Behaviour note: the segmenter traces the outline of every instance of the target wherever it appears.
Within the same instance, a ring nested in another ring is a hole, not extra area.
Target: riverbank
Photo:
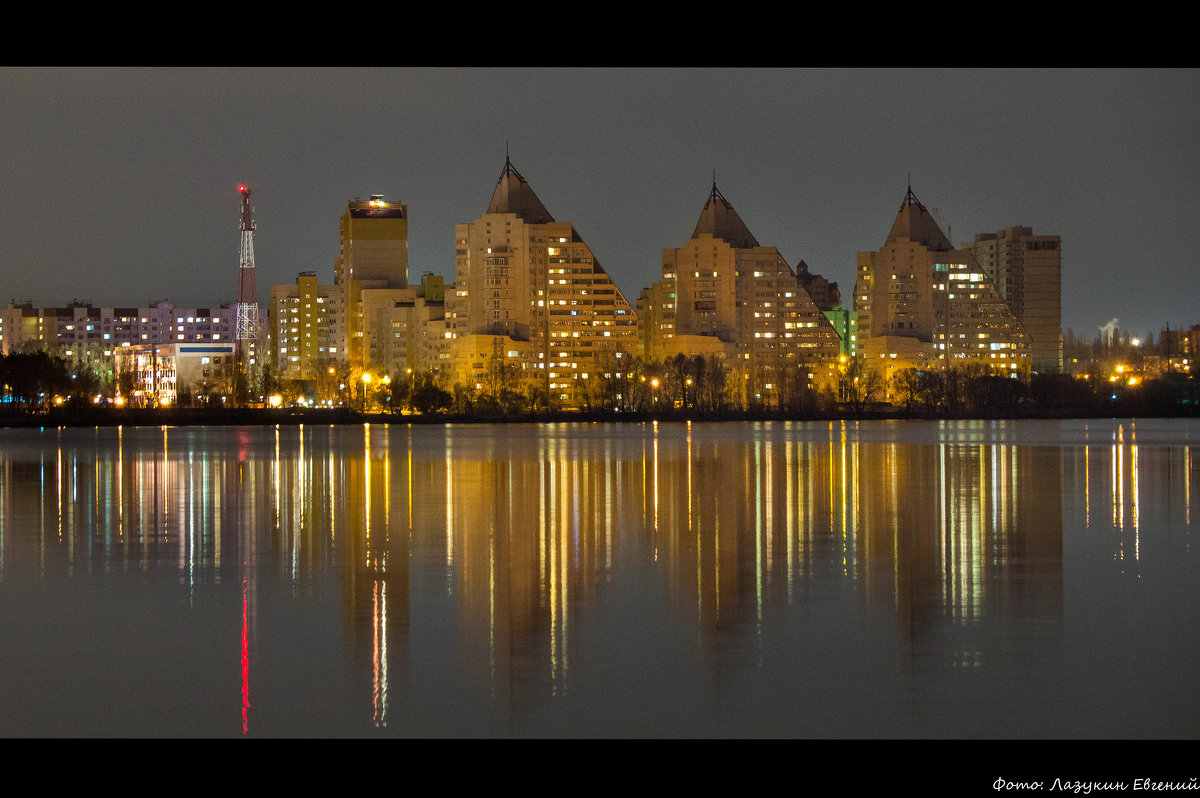
[[[325,409],[303,408],[130,408],[92,407],[81,409],[56,408],[39,414],[0,416],[0,427],[19,428],[42,427],[145,426],[245,426],[319,424],[363,424],[528,423],[690,421],[810,421],[935,419],[939,418],[1040,419],[1130,417],[1185,417],[1197,415],[1194,405],[1177,405],[1166,408],[1126,407],[1119,402],[1105,412],[1079,412],[1078,408],[1063,408],[1061,412],[1034,411],[1028,408],[997,414],[963,416],[945,416],[879,404],[860,408],[839,405],[828,412],[805,413],[763,409],[704,412],[693,409],[667,409],[637,413],[602,411],[572,411],[517,413],[504,415],[439,413],[423,415],[413,414],[366,413],[344,408]]]

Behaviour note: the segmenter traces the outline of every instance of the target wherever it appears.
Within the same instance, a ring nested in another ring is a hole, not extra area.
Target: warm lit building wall
[[[655,361],[660,362],[681,354],[687,357],[699,356],[724,358],[731,361],[738,357],[738,350],[736,344],[724,342],[714,336],[685,334],[672,337],[661,342],[660,356]]]
[[[725,241],[710,234],[703,234],[676,249],[664,249],[662,253],[663,284],[673,285],[675,297],[675,335],[712,335],[726,342],[733,342],[738,334],[736,277],[738,269],[738,252]]]
[[[872,270],[870,305],[871,309],[871,325],[867,333],[871,337],[892,335],[915,338],[924,342],[931,342],[934,332],[932,277],[932,253],[922,244],[903,238],[888,241],[874,256],[871,262]]]
[[[353,279],[366,283],[381,282],[383,287],[405,288],[408,284],[407,206],[401,203],[385,201],[381,195],[372,195],[371,199],[364,202],[357,198],[349,202],[340,222],[340,246],[335,268],[335,283],[343,284]]]
[[[366,289],[361,292],[361,347],[363,368],[377,369],[390,374],[396,369],[404,369],[407,338],[402,327],[407,321],[407,314],[397,311],[397,305],[412,305],[417,299],[416,288],[400,289]]]
[[[811,300],[786,262],[772,246],[738,250],[737,290],[738,322],[737,341],[745,359],[761,365],[779,367],[802,363],[813,364],[837,358],[840,348],[840,340],[830,322]]]
[[[950,366],[960,362],[980,362],[995,370],[1028,377],[1030,366],[1030,353],[1028,339],[1020,323],[985,274],[980,271],[971,257],[937,262],[934,267],[937,278],[935,303],[938,307],[937,357]]]
[[[923,205],[908,190],[884,246],[875,252],[859,252],[855,302],[859,317],[858,341],[863,357],[870,363],[881,357],[887,363],[910,361],[917,369],[935,361],[943,366],[981,364],[998,373],[1027,377],[1030,367],[1029,340],[1023,327],[972,253],[954,248]]]
[[[1175,329],[1165,328],[1160,331],[1159,343],[1158,347],[1164,363],[1165,369],[1170,372],[1189,372],[1196,357],[1198,338],[1200,327],[1193,325],[1191,329]]]
[[[637,356],[646,361],[662,360],[663,343],[674,336],[674,295],[667,296],[667,289],[662,282],[658,282],[642,289],[638,297],[636,307],[638,323],[638,337]]]
[[[587,390],[585,382],[593,377],[599,365],[618,352],[631,357],[637,347],[637,315],[571,224],[554,220],[511,164],[507,162],[486,213],[474,222],[455,226],[456,254],[455,288],[446,295],[446,328],[452,339],[472,335],[497,335],[531,346],[515,348],[529,352],[521,370],[541,372],[552,406],[580,407]]]
[[[495,389],[498,383],[504,382],[504,387],[519,391],[532,381],[539,382],[542,378],[541,372],[535,368],[536,356],[532,342],[515,340],[505,335],[470,334],[454,339],[451,351],[452,366],[449,372],[452,381],[476,390],[487,391]],[[503,376],[502,368],[507,368],[507,377]]]
[[[320,285],[315,272],[300,272],[294,285],[276,285],[271,287],[268,346],[274,366],[281,377],[314,379],[322,361],[338,359],[340,349],[336,334],[340,292],[336,285]]]
[[[857,317],[857,329],[859,350],[863,348],[871,336],[871,331],[873,323],[874,267],[875,252],[858,252],[856,262],[856,281],[852,301],[852,306]]]
[[[860,351],[861,361],[867,368],[874,370],[883,381],[884,401],[890,401],[895,395],[891,380],[903,370],[908,369],[924,370],[941,366],[943,361],[938,358],[933,344],[912,337],[883,335],[872,337]]]
[[[343,320],[339,345],[347,359],[361,365],[364,361],[363,339],[366,334],[362,303],[362,292],[367,289],[403,289],[408,287],[407,205],[386,201],[382,195],[372,195],[368,201],[351,200],[341,219],[339,255],[335,262],[335,284],[340,288]]]
[[[655,361],[678,354],[689,355],[723,353],[737,360],[740,369],[761,372],[817,364],[836,358],[840,347],[838,334],[808,294],[796,274],[774,247],[761,246],[714,184],[691,239],[680,247],[662,250],[662,281],[643,291],[640,301],[641,349],[648,360]],[[767,382],[773,386],[780,380],[768,376]]]
[[[444,331],[445,304],[442,278],[426,273],[420,285],[402,289],[376,289],[363,291],[364,325],[364,349],[369,367],[387,374],[399,374],[410,370],[419,372],[428,369],[429,365],[422,362],[423,339],[430,335],[441,335]]]
[[[232,390],[231,376],[236,356],[236,342],[230,340],[224,343],[206,342],[194,343],[142,344],[119,348],[116,354],[117,369],[132,371],[134,376],[134,395],[125,399],[138,404],[171,405],[176,403],[181,392],[208,389]]]
[[[473,223],[456,225],[456,288],[465,299],[464,315],[468,325],[455,331],[461,334],[502,334],[518,340],[528,340],[545,332],[541,323],[545,320],[547,262],[552,256],[557,264],[562,259],[560,237],[570,242],[570,225],[557,225],[553,231],[541,224],[537,236],[518,214],[496,214],[488,213]],[[535,243],[539,244],[538,251],[532,251]]]
[[[1020,320],[1029,338],[1033,371],[1058,373],[1062,368],[1061,296],[1061,238],[1057,236],[1034,236],[1032,228],[1016,226],[995,233],[977,234],[974,242],[964,244],[963,249],[972,253],[1000,294]]]

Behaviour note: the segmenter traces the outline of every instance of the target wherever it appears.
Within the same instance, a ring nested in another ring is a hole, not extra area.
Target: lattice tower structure
[[[240,344],[244,341],[254,341],[258,331],[258,307],[256,285],[253,238],[255,226],[253,214],[253,207],[250,203],[251,190],[246,186],[241,184],[239,191],[241,198],[241,230],[239,284],[235,338]]]

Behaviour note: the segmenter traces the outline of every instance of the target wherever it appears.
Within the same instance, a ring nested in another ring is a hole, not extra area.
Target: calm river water
[[[8,736],[404,736],[1193,737],[1200,712],[1200,562],[1191,537],[1200,422],[1172,420],[434,425],[0,429],[0,734]]]

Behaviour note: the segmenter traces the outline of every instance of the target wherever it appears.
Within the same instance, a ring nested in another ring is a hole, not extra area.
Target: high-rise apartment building
[[[572,224],[555,220],[508,159],[484,214],[472,223],[455,225],[455,286],[446,294],[446,335],[455,340],[455,349],[500,358],[512,365],[525,383],[543,386],[553,407],[577,407],[587,405],[588,387],[596,374],[624,368],[636,350],[636,317],[633,310]],[[457,379],[465,383],[476,382],[482,357],[456,357],[456,361],[472,365],[456,369]]]
[[[335,262],[335,283],[341,291],[345,323],[341,347],[347,358],[358,365],[364,363],[364,353],[362,349],[364,292],[404,289],[408,286],[407,208],[403,203],[387,201],[378,193],[365,202],[357,198],[351,201],[341,219],[339,255]]]
[[[342,315],[341,311],[342,293],[337,285],[320,285],[316,272],[308,271],[299,273],[295,284],[273,285],[271,289],[269,312],[269,333],[268,348],[278,375],[283,378],[315,379],[319,368],[326,368],[325,362],[340,359]]]
[[[1033,372],[1060,372],[1062,368],[1061,289],[1061,238],[1057,236],[1034,236],[1032,228],[1016,226],[994,233],[976,234],[974,242],[963,244],[963,249],[972,253],[1004,299],[1020,320],[1029,338]]]
[[[654,361],[680,354],[721,355],[772,383],[770,376],[790,366],[813,365],[836,358],[840,348],[840,337],[805,289],[801,281],[775,247],[762,246],[714,184],[690,239],[680,247],[662,250],[662,281],[644,290],[639,301],[639,317],[643,323],[641,340],[645,358]],[[817,275],[808,275],[827,288],[829,284]]]
[[[909,188],[883,247],[873,252],[859,252],[854,302],[858,317],[858,349],[867,364],[881,364],[882,376],[889,378],[904,367],[929,368],[982,363],[1000,374],[1028,374],[1030,362],[1028,338],[1022,326],[971,252],[954,248],[931,215]]]

